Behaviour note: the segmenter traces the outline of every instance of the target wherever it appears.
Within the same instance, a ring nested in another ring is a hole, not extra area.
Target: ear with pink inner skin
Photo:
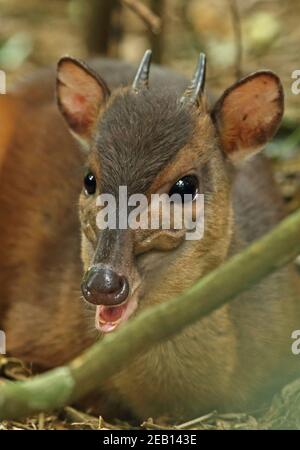
[[[283,89],[279,78],[273,73],[269,71],[260,71],[248,76],[235,84],[224,92],[224,93],[213,109],[212,116],[217,127],[221,144],[223,150],[230,159],[234,161],[238,161],[254,154],[261,150],[274,135],[280,125],[284,109],[284,100]]]
[[[57,72],[57,100],[59,108],[73,134],[81,140],[87,141],[91,135],[100,110],[105,104],[110,94],[109,89],[101,77],[84,63],[76,59],[69,57],[62,57],[58,63]]]

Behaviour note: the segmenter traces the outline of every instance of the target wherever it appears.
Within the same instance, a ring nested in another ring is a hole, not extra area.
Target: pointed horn
[[[198,62],[193,79],[181,98],[180,101],[183,104],[194,104],[196,103],[200,93],[202,93],[204,89],[206,72],[206,57],[204,53],[200,53]]]
[[[134,91],[138,92],[141,88],[148,87],[148,80],[149,76],[151,59],[152,55],[152,51],[151,50],[147,50],[144,55],[140,64],[133,82],[132,87]]]

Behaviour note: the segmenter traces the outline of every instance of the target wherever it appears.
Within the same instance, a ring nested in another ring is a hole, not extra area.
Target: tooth
[[[102,324],[108,324],[113,325],[117,324],[120,320],[120,319],[114,322],[109,322],[102,320],[100,319],[102,318],[99,318],[99,322]]]

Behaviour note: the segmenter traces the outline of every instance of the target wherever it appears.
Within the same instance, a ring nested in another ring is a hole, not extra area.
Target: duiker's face
[[[198,71],[198,84],[192,85],[180,102],[173,89],[163,92],[157,87],[148,89],[145,80],[136,79],[134,87],[120,90],[111,96],[105,83],[86,66],[69,58],[63,58],[59,64],[58,79],[58,98],[60,107],[71,128],[87,149],[86,173],[80,201],[80,216],[82,231],[82,255],[85,273],[82,288],[85,299],[95,306],[95,324],[101,332],[110,332],[125,321],[140,307],[163,301],[191,285],[195,280],[221,263],[226,257],[231,240],[232,218],[228,172],[229,160],[256,152],[276,130],[282,114],[282,92],[278,77],[268,72],[257,73],[225,92],[211,114],[208,110],[202,92],[204,82],[203,71]],[[187,240],[187,222],[181,219],[188,212],[195,225],[204,219],[204,233]],[[166,210],[154,201],[154,194],[165,194],[165,199],[175,194],[175,202]],[[106,229],[99,218],[105,209],[111,220],[106,222]],[[144,195],[145,204],[136,199],[135,194]],[[146,74],[148,67],[146,62],[139,73]],[[159,221],[153,226],[152,217]],[[132,227],[131,217],[137,219]],[[138,214],[134,210],[135,205],[139,206]],[[165,226],[166,213],[169,220]]]

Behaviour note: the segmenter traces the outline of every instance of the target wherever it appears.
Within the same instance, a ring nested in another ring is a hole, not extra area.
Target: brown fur
[[[155,68],[152,82],[154,86],[174,85],[173,94],[163,94],[156,88],[133,99],[127,89],[118,91],[100,116],[87,162],[94,171],[103,189],[112,191],[122,182],[147,193],[164,191],[186,172],[196,171],[201,180],[201,189],[205,194],[205,237],[199,241],[182,241],[182,236],[169,232],[118,231],[100,235],[95,226],[94,200],[80,194],[80,216],[82,224],[82,255],[85,271],[93,259],[107,257],[112,264],[127,270],[132,290],[137,286],[140,298],[138,311],[169,299],[221,264],[231,255],[272,228],[282,217],[282,207],[267,164],[261,157],[256,157],[236,170],[221,151],[215,126],[205,106],[201,111],[176,111],[172,98],[186,83],[177,76]],[[54,84],[53,74],[43,73],[42,77],[26,84],[10,95],[20,103],[13,134],[6,140],[1,140],[1,151],[6,153],[1,173],[0,210],[1,284],[0,327],[6,331],[8,352],[46,369],[66,362],[96,340],[98,336],[94,329],[94,311],[81,300],[80,284],[83,271],[80,260],[80,226],[77,216],[77,206],[84,170],[85,158],[78,150],[56,108],[49,92]],[[107,382],[99,403],[100,414],[118,416],[126,409],[139,418],[166,415],[190,417],[214,409],[243,408],[253,406],[268,390],[292,377],[300,365],[290,350],[290,332],[299,326],[299,283],[290,266],[271,276],[230,304],[221,308],[173,338],[148,352]],[[126,65],[104,61],[96,64],[112,90],[127,81],[134,71]],[[123,120],[126,125],[124,142],[116,140]],[[128,122],[131,108],[136,108],[134,126]],[[140,145],[132,137],[142,137]],[[146,115],[150,111],[155,115],[154,119]],[[118,116],[118,123],[113,127],[114,118]],[[143,105],[142,99],[148,99],[147,106]],[[41,83],[48,88],[41,91]]]

